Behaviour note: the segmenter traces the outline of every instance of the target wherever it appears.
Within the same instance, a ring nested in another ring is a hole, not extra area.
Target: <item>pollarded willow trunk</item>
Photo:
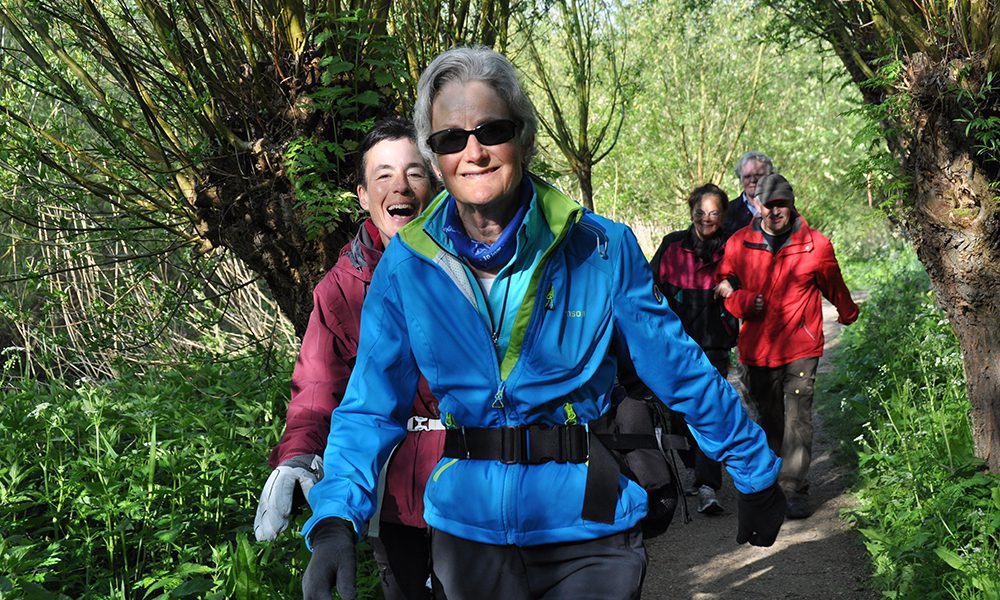
[[[312,290],[337,259],[340,249],[355,232],[355,225],[345,219],[323,235],[315,238],[308,236],[295,200],[291,182],[281,173],[268,173],[261,157],[254,175],[267,183],[255,185],[247,177],[220,177],[221,167],[217,162],[212,165],[215,175],[209,177],[209,183],[199,191],[200,206],[197,212],[206,225],[205,235],[214,246],[225,247],[243,261],[266,282],[273,298],[301,338],[304,334],[313,305]],[[279,146],[288,140],[278,139],[271,141]],[[280,153],[270,158],[280,165]]]
[[[913,178],[913,204],[903,223],[917,252],[931,279],[939,303],[945,311],[958,338],[963,358],[976,454],[984,459],[992,472],[1000,473],[1000,199],[992,187],[1000,182],[974,159],[969,142],[944,98],[956,84],[951,76],[956,65],[933,64],[918,55],[911,58],[906,80],[914,101],[902,130],[909,134],[901,143],[904,170]]]

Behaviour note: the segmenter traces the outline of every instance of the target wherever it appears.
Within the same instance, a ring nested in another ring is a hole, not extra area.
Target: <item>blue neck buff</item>
[[[533,192],[533,186],[526,173],[520,184],[520,206],[513,217],[493,244],[487,244],[473,239],[468,236],[459,216],[455,198],[449,194],[444,231],[452,243],[459,257],[467,260],[475,267],[482,270],[494,270],[507,264],[515,254],[517,244],[516,236],[528,209]]]

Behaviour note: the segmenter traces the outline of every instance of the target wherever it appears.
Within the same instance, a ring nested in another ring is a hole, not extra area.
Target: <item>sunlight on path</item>
[[[669,531],[661,537],[648,541],[649,567],[642,598],[646,600],[667,599],[815,599],[837,598],[865,600],[879,598],[877,594],[865,588],[869,577],[866,554],[858,536],[840,517],[841,510],[851,506],[855,499],[844,491],[846,470],[834,462],[832,452],[837,443],[827,436],[821,420],[815,417],[814,457],[810,473],[813,505],[817,510],[809,519],[786,522],[775,545],[769,548],[758,548],[735,543],[737,495],[727,475],[718,497],[727,512],[715,517],[705,517],[696,512],[696,498],[687,498],[693,522],[684,524],[679,510]],[[841,326],[836,323],[836,311],[824,301],[824,327],[828,350],[836,344]],[[829,361],[821,361],[821,373],[830,371]],[[856,301],[864,299],[865,294],[855,294]]]

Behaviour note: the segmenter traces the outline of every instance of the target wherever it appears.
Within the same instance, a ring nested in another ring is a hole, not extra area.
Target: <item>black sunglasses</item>
[[[488,146],[497,145],[507,142],[513,138],[518,125],[515,121],[508,119],[500,119],[481,124],[472,130],[467,130],[456,128],[441,130],[430,135],[427,139],[428,146],[435,154],[450,154],[462,151],[466,146],[470,135],[474,135],[480,144]]]

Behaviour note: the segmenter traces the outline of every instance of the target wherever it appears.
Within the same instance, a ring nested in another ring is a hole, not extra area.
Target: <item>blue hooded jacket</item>
[[[608,411],[617,369],[616,347],[626,349],[639,377],[669,408],[684,414],[701,448],[711,458],[724,462],[738,490],[748,494],[768,488],[776,481],[781,462],[768,447],[762,430],[748,418],[734,389],[719,375],[654,286],[652,273],[630,229],[586,210],[547,183],[533,177],[537,201],[554,238],[535,269],[514,322],[505,354],[498,362],[490,331],[481,318],[467,273],[460,260],[448,251],[436,215],[445,206],[445,193],[392,240],[377,269],[362,314],[358,358],[342,404],[334,411],[324,458],[325,476],[308,495],[313,512],[302,533],[307,537],[317,522],[330,516],[348,519],[359,533],[375,510],[376,477],[395,444],[402,440],[420,373],[427,378],[447,427],[494,427],[544,424],[590,423]],[[597,538],[627,530],[646,515],[646,494],[638,484],[621,475],[614,523],[591,522],[581,518],[587,463],[505,464],[499,461],[442,458],[435,469],[425,491],[425,518],[430,527],[477,542],[526,546]]]

